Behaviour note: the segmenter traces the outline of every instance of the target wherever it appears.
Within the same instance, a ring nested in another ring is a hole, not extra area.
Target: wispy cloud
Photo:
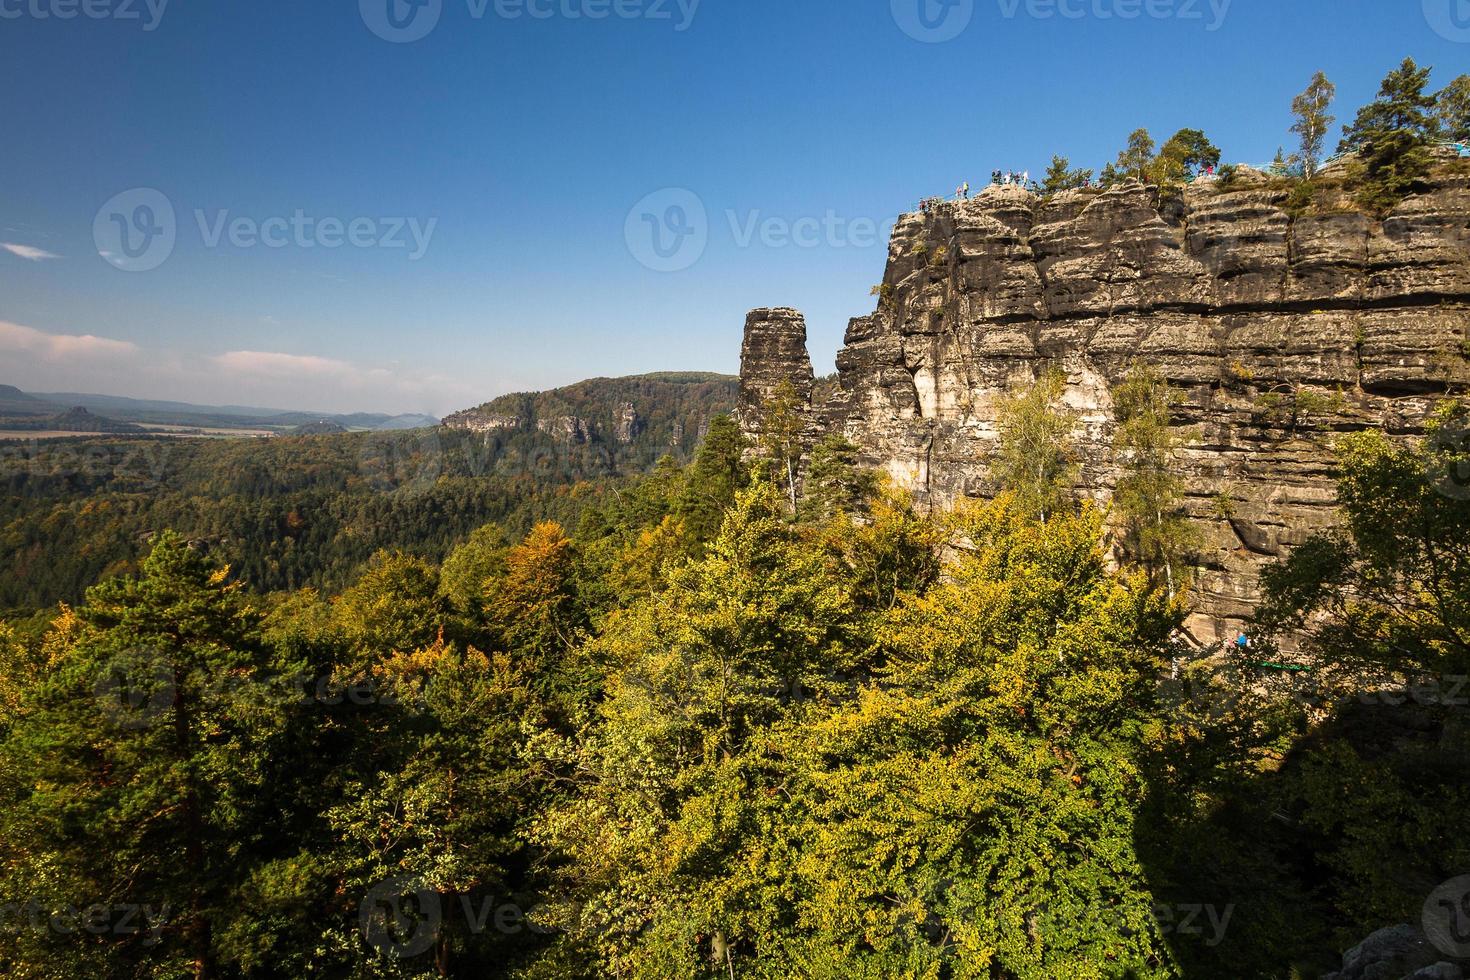
[[[130,342],[86,334],[58,334],[0,320],[0,381],[38,390],[92,390],[110,393],[174,397],[203,404],[233,403],[278,405],[289,408],[345,411],[372,410],[448,412],[482,398],[483,392],[450,378],[397,365],[369,366],[327,356],[267,351],[237,350],[214,355],[140,346]]]
[[[62,257],[37,247],[21,244],[5,242],[0,242],[0,248],[23,259],[31,261],[39,261],[60,259]]]
[[[222,368],[244,374],[317,378],[328,377],[343,379],[358,378],[370,373],[347,362],[318,356],[241,350],[214,356],[211,360]]]
[[[51,334],[26,326],[0,321],[0,351],[27,353],[52,361],[79,359],[130,357],[140,352],[134,343],[89,335]]]

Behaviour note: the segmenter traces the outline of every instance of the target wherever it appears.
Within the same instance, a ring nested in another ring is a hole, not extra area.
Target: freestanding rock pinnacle
[[[747,433],[759,432],[763,408],[784,383],[792,384],[799,407],[809,409],[814,383],[814,373],[808,352],[806,324],[802,313],[790,308],[770,308],[751,311],[746,320],[742,353],[737,421]]]

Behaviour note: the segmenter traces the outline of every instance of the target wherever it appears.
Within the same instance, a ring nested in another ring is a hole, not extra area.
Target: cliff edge
[[[894,230],[876,312],[852,320],[837,360],[839,384],[814,396],[803,321],[794,310],[759,310],[748,320],[742,361],[741,422],[758,431],[760,399],[787,377],[810,406],[815,431],[840,431],[860,447],[865,460],[931,507],[995,493],[987,475],[1000,399],[1054,365],[1067,373],[1066,403],[1076,412],[1081,491],[1105,503],[1115,482],[1112,390],[1138,358],[1153,364],[1178,392],[1174,423],[1189,440],[1180,462],[1188,484],[1187,511],[1201,529],[1196,609],[1188,628],[1201,643],[1234,636],[1256,604],[1258,569],[1334,520],[1333,434],[1372,427],[1403,435],[1418,433],[1437,399],[1470,388],[1470,166],[1441,165],[1424,192],[1409,198],[1382,221],[1333,202],[1293,212],[1289,192],[1259,181],[1226,189],[1208,180],[1171,195],[1141,184],[1039,197],[1017,187],[991,187],[976,197],[903,216]]]

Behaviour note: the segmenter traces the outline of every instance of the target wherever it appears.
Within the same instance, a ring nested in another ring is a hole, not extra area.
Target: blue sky
[[[1131,130],[1144,125],[1162,139],[1184,125],[1203,128],[1233,161],[1266,161],[1288,137],[1290,99],[1320,67],[1339,85],[1338,117],[1348,118],[1406,54],[1435,67],[1437,86],[1470,67],[1470,2],[1448,0],[946,0],[754,0],[432,0],[421,10],[395,0],[0,0],[0,336],[0,381],[32,390],[72,390],[313,409],[447,412],[510,390],[546,387],[594,376],[678,369],[736,371],[744,313],[753,306],[792,305],[807,313],[816,369],[829,372],[848,318],[867,311],[886,256],[886,227],[921,197],[985,182],[993,168],[1041,171],[1055,151],[1094,168],[1114,156]],[[151,189],[174,210],[172,251],[157,266],[116,253],[107,237],[160,229],[158,209],[138,214],[138,189]],[[661,259],[637,235],[676,218],[705,247]],[[401,44],[387,20],[387,3],[421,40]]]

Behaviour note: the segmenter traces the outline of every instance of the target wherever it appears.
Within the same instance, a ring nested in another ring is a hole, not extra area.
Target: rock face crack
[[[1286,211],[1286,193],[1255,185],[1225,192],[1201,183],[1172,199],[1141,185],[1040,197],[1006,186],[897,221],[883,281],[890,288],[875,313],[852,320],[838,358],[839,382],[814,395],[803,320],[793,309],[756,310],[747,321],[742,363],[741,422],[751,434],[760,429],[761,405],[786,379],[808,414],[810,438],[840,431],[858,445],[864,461],[935,508],[995,492],[987,476],[1001,398],[1054,366],[1067,374],[1082,494],[1106,502],[1118,478],[1111,390],[1139,359],[1153,365],[1177,391],[1176,423],[1186,444],[1178,463],[1187,485],[1186,509],[1199,525],[1194,636],[1232,639],[1258,599],[1258,570],[1335,520],[1331,435],[1371,427],[1406,437],[1420,433],[1437,397],[1470,389],[1470,171],[1448,167],[1382,222],[1354,212],[1294,217]],[[933,264],[942,247],[948,264]]]

